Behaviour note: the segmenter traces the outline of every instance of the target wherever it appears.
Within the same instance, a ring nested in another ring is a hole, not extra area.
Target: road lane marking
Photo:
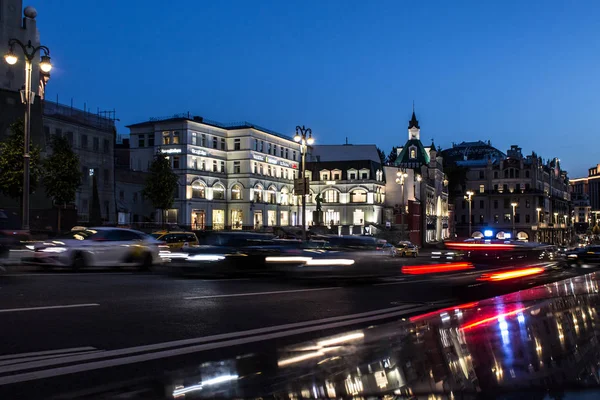
[[[11,384],[87,371],[148,361],[203,351],[275,339],[295,335],[335,328],[387,318],[397,317],[411,313],[431,309],[431,305],[426,305],[395,312],[321,325],[307,327],[266,334],[234,339],[160,351],[156,352],[105,360],[91,362],[67,366],[17,374],[0,377],[0,385]],[[58,365],[73,361],[50,360],[45,364],[41,361],[38,366],[30,366],[26,368],[15,369],[11,368],[0,369],[0,373],[36,368],[51,365]],[[108,357],[111,350],[99,355],[90,355],[88,360]],[[129,352],[123,354],[133,354]],[[125,351],[130,349],[121,349]]]
[[[88,346],[86,347],[69,348],[63,349],[51,350],[34,352],[24,353],[20,353],[5,355],[0,356],[0,360],[4,360],[11,359],[37,356],[46,355],[58,354],[65,353],[74,353],[84,351],[96,350],[96,348]]]
[[[217,295],[203,296],[199,296],[183,297],[187,300],[204,299],[220,298],[235,297],[254,296],[276,294],[291,293],[306,292],[339,289],[342,287],[327,287],[325,288],[301,289],[294,290],[274,291],[261,292],[241,293],[233,294]]]
[[[0,313],[20,312],[25,311],[33,311],[53,309],[61,309],[72,308],[89,307],[98,306],[101,304],[95,303],[88,303],[86,304],[76,304],[68,305],[48,306],[34,307],[24,308],[4,309],[0,309]]]
[[[35,361],[51,359],[57,359],[70,356],[77,355],[96,353],[102,352],[104,350],[93,350],[89,351],[82,351],[74,353],[68,353],[52,354],[40,356],[19,358],[16,358],[8,360],[0,361],[0,366],[14,365],[18,364],[22,364]]]
[[[243,331],[234,332],[209,336],[154,344],[114,350],[105,351],[100,354],[80,355],[75,355],[69,358],[64,358],[60,360],[46,360],[15,366],[0,368],[0,374],[36,368],[40,368],[74,362],[82,362],[103,358],[132,355],[131,354],[161,350],[172,348],[194,345],[201,343],[212,342],[237,338],[247,336],[255,337],[261,334],[306,327],[316,325],[317,330],[322,328],[323,324],[332,323],[339,323],[345,320],[354,321],[361,318],[367,317],[384,318],[388,315],[394,316],[398,313],[404,314],[408,312],[419,311],[423,306],[427,309],[444,307],[446,304],[432,304],[422,305],[422,303],[409,303],[404,305],[400,306],[354,314],[300,322]]]

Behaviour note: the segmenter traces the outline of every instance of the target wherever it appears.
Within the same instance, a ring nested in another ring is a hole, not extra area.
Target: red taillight
[[[488,274],[484,274],[477,280],[484,281],[501,281],[519,278],[529,276],[540,274],[544,272],[544,269],[540,267],[534,267],[528,268],[518,269],[504,272],[492,273]]]
[[[421,265],[403,266],[401,270],[403,274],[409,274],[413,275],[426,274],[438,273],[458,271],[465,270],[474,269],[473,263],[465,262],[459,263],[439,264]]]
[[[520,308],[515,310],[495,315],[494,316],[478,320],[475,321],[471,323],[460,328],[460,329],[464,331],[465,330],[471,329],[476,327],[493,321],[497,321],[498,319],[503,318],[517,314],[525,310],[527,308]]]
[[[446,243],[446,247],[449,249],[456,250],[507,250],[515,248],[516,246],[512,244],[490,243]]]

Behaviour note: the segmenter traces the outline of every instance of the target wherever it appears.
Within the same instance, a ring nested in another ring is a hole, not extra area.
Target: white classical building
[[[347,145],[317,145],[312,148],[307,163],[307,176],[310,182],[310,194],[307,201],[307,219],[309,226],[313,224],[316,207],[316,196],[320,195],[322,200],[321,207],[322,214],[320,217],[323,224],[330,227],[338,227],[339,233],[343,234],[354,233],[364,233],[364,227],[370,224],[381,224],[385,197],[385,179],[380,158],[375,145]]]
[[[167,212],[168,222],[188,226],[194,229],[260,229],[266,226],[279,226],[296,225],[298,221],[298,202],[293,193],[293,180],[299,176],[301,152],[300,145],[288,137],[246,122],[228,125],[206,120],[200,117],[183,116],[163,119],[157,119],[128,126],[130,130],[130,161],[132,170],[147,171],[154,156],[159,151],[171,160],[171,165],[179,176],[179,186],[173,208]]]

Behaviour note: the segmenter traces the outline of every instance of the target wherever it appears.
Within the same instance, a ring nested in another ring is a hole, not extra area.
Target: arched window
[[[202,182],[197,180],[192,183],[192,198],[195,199],[205,199],[206,195],[205,184]]]
[[[256,202],[262,202],[263,200],[263,187],[260,185],[256,185],[253,190],[253,200]]]
[[[213,187],[213,199],[216,200],[224,200],[225,198],[225,188],[220,184],[215,184]]]
[[[231,190],[231,199],[234,200],[242,200],[242,189],[241,185],[237,184],[234,184]]]
[[[277,190],[274,186],[270,186],[268,190],[266,192],[266,199],[267,203],[272,204],[276,204],[276,198]]]
[[[357,190],[353,190],[350,194],[350,202],[353,203],[366,203],[367,201],[367,191],[363,189],[355,189]]]
[[[411,146],[409,149],[409,158],[412,159],[416,159],[417,157],[417,150],[416,146]]]
[[[325,203],[338,203],[339,201],[339,193],[337,190],[331,189],[327,189],[321,194],[322,200]]]
[[[283,187],[281,191],[281,201],[280,201],[282,205],[288,205],[290,201],[289,190],[287,187]]]

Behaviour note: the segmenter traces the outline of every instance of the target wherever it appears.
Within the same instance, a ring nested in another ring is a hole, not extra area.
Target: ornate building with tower
[[[413,108],[413,113],[408,125],[408,137],[406,143],[398,149],[398,155],[393,165],[385,166],[384,171],[386,178],[386,209],[385,218],[386,222],[401,224],[407,230],[409,239],[413,242],[420,245],[430,244],[442,241],[450,236],[447,181],[443,171],[443,160],[433,142],[430,146],[423,146],[420,137],[420,126]]]

